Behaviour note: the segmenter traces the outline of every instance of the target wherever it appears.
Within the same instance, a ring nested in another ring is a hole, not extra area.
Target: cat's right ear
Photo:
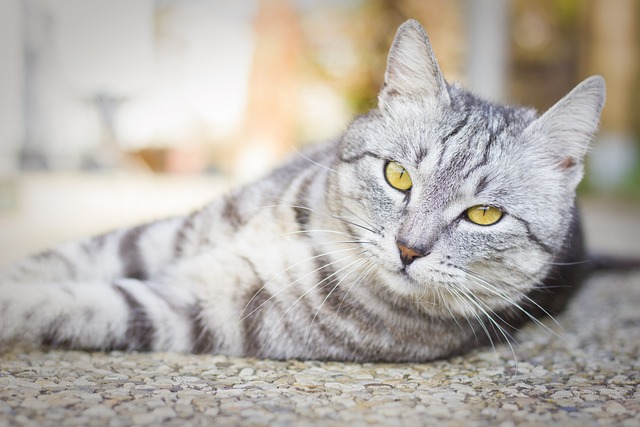
[[[429,100],[449,103],[449,98],[445,81],[432,49],[428,38],[421,24],[415,20],[408,20],[399,27],[388,56],[384,85],[379,94],[379,105],[381,109],[395,98],[411,98],[421,100]]]
[[[597,130],[600,114],[605,102],[606,92],[604,79],[600,76],[592,76],[579,84],[568,94],[559,101],[528,127],[533,133],[546,137],[550,142],[546,149],[558,151],[558,155],[570,156],[577,162],[581,161],[588,149],[589,142]],[[564,163],[571,163],[567,159]]]
[[[575,178],[574,183],[576,186],[582,175],[582,164],[592,138],[597,131],[600,114],[604,105],[606,94],[604,79],[600,76],[592,76],[576,86],[573,90],[559,101],[535,121],[528,126],[525,133],[537,149],[541,149],[559,168]]]

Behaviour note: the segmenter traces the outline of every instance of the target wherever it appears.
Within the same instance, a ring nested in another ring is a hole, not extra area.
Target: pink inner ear
[[[566,157],[560,164],[560,165],[563,169],[567,169],[571,168],[575,166],[577,162],[575,158],[570,156],[568,157]]]

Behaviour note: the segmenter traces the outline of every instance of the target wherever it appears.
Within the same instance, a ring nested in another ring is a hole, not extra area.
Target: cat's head
[[[599,76],[588,78],[540,117],[532,109],[498,105],[481,99],[457,86],[446,83],[424,30],[418,22],[410,20],[400,27],[389,53],[384,85],[379,95],[379,107],[355,120],[344,135],[330,186],[329,202],[336,214],[368,228],[351,227],[377,269],[384,285],[399,295],[413,296],[445,313],[470,314],[503,307],[519,300],[545,277],[556,255],[566,243],[574,207],[575,190],[583,175],[583,159],[596,128],[605,97],[604,80]]]

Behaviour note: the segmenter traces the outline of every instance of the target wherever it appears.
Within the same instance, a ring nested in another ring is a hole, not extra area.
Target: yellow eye
[[[499,208],[491,206],[485,205],[478,205],[467,209],[466,213],[466,217],[472,222],[476,224],[485,226],[492,225],[498,222],[503,216],[503,212]]]
[[[398,190],[403,191],[408,191],[412,186],[412,181],[408,173],[405,168],[396,162],[390,161],[385,167],[385,177],[390,186]]]

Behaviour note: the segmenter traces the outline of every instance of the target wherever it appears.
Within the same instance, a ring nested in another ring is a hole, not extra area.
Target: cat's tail
[[[592,272],[617,272],[640,271],[640,259],[636,258],[614,256],[598,254],[593,254],[590,258],[589,266]]]

